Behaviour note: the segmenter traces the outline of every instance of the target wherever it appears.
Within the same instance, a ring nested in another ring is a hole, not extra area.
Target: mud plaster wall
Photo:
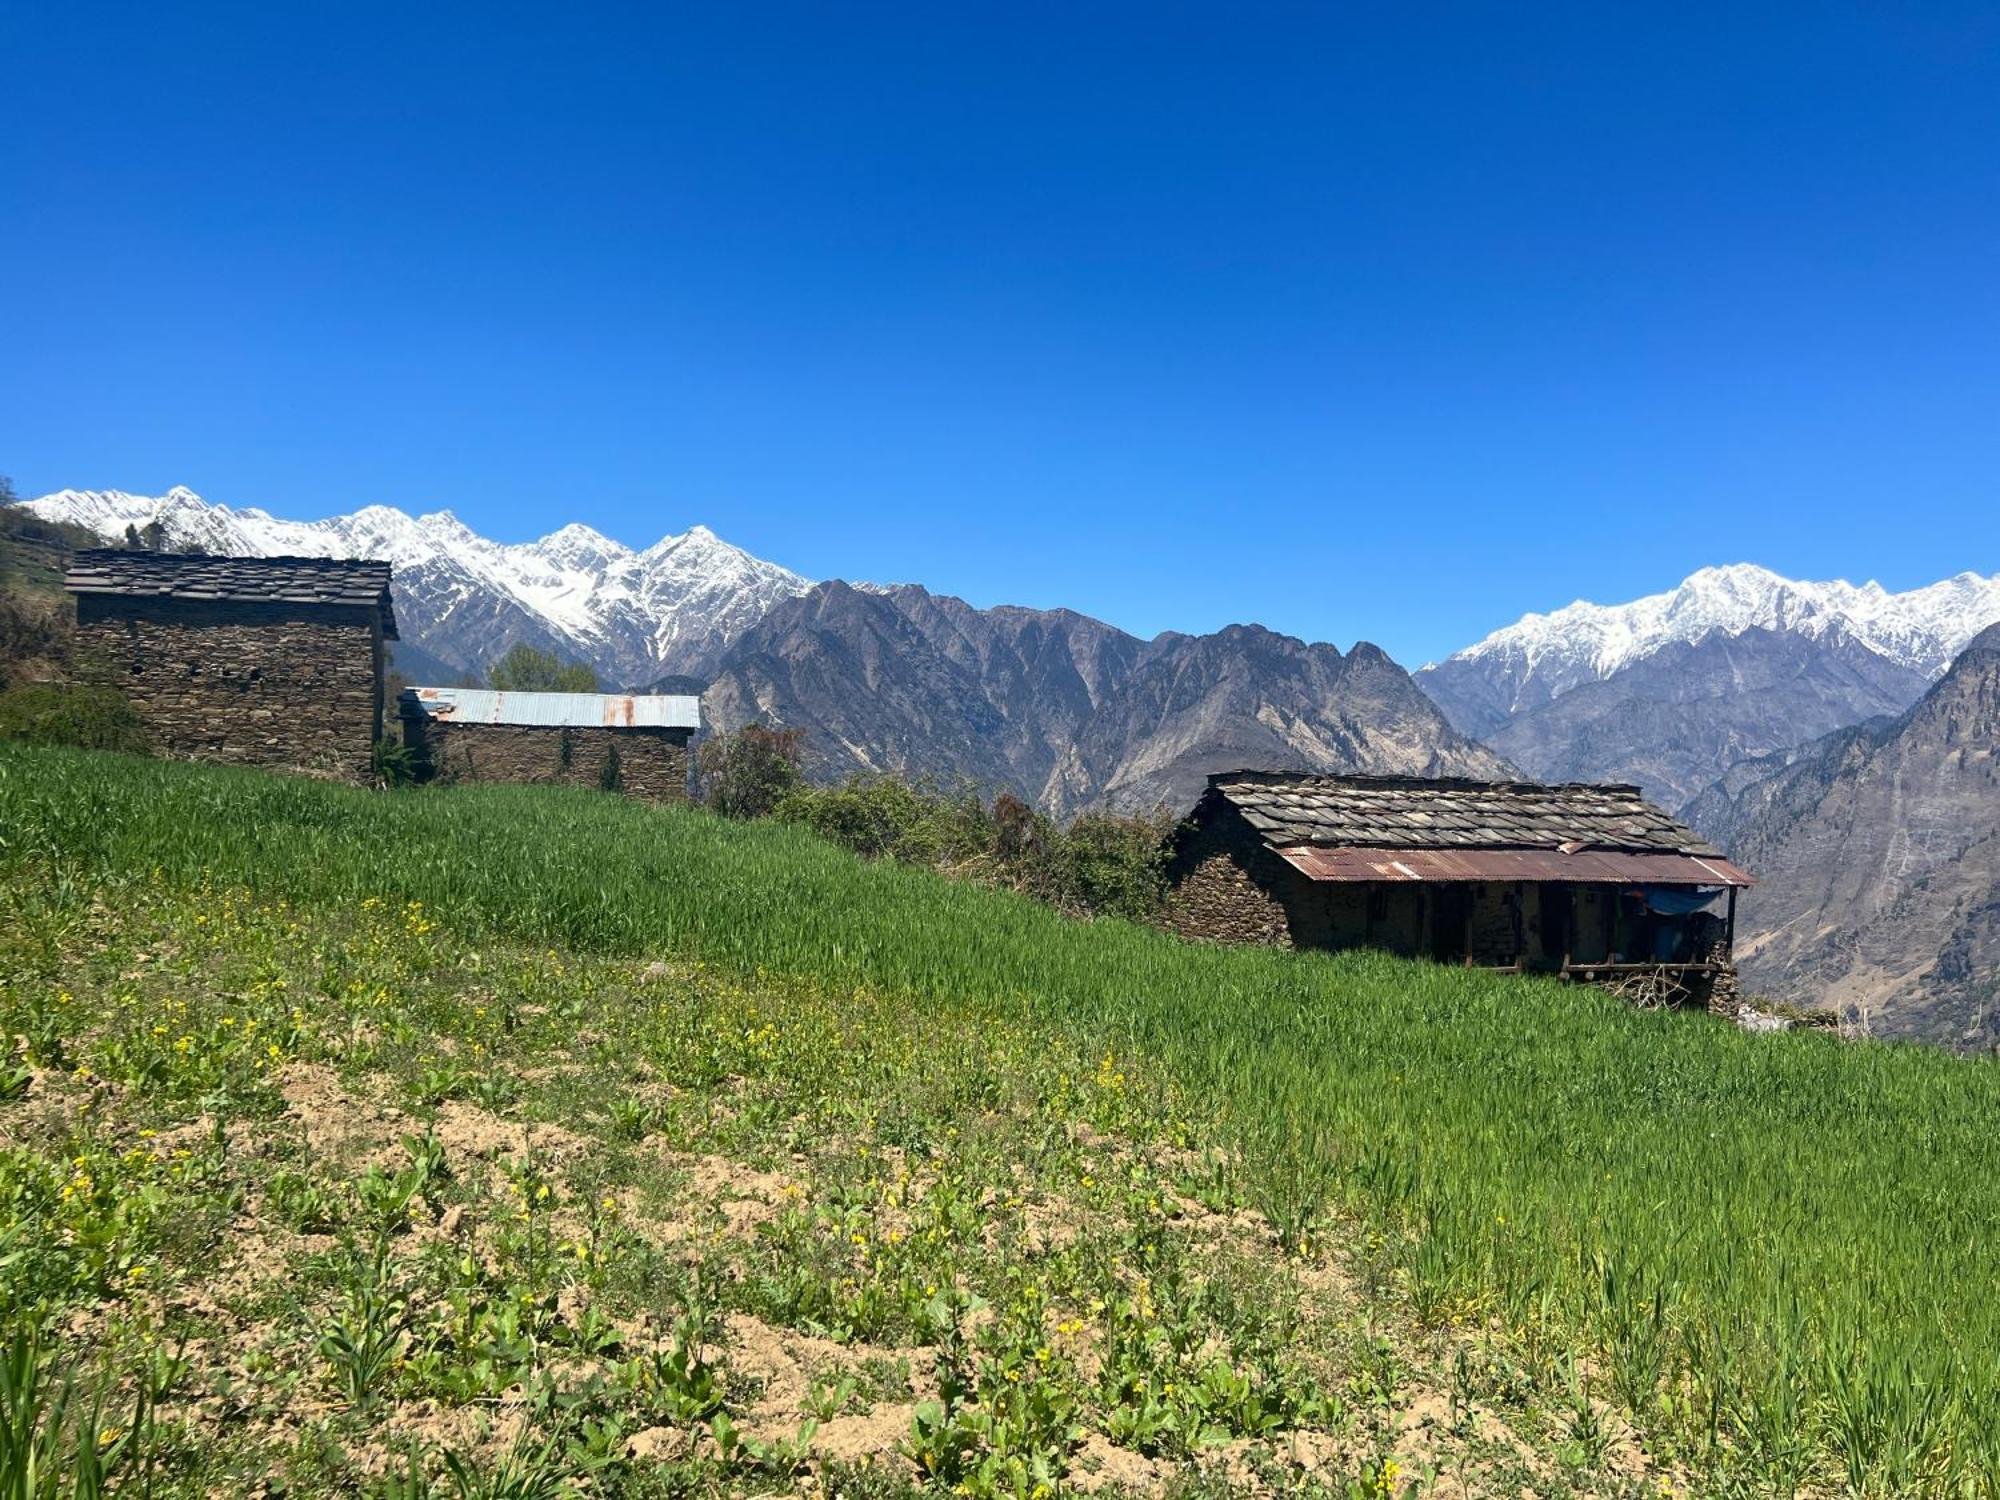
[[[437,780],[567,784],[604,788],[606,763],[615,748],[617,758],[616,789],[637,799],[655,802],[686,802],[688,794],[688,731],[673,729],[626,729],[445,723],[422,716],[404,717],[405,736]]]
[[[359,781],[373,779],[373,747],[381,729],[382,653],[379,612],[360,608],[163,599],[78,595],[78,660],[83,674],[116,687],[128,698],[160,751],[168,755],[309,771]]]

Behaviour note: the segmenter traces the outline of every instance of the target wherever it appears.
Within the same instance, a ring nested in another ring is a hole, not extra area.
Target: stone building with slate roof
[[[385,642],[396,638],[388,562],[296,557],[225,557],[89,548],[75,553],[64,582],[77,608],[79,657],[88,673],[121,689],[145,723],[159,751],[170,755],[271,766],[365,781],[373,776],[373,751],[382,723]]]
[[[1626,785],[1543,785],[1392,777],[1326,776],[1239,771],[1212,776],[1204,795],[1176,835],[1169,867],[1171,925],[1185,936],[1322,949],[1369,947],[1445,962],[1611,983],[1653,999],[1733,1005],[1732,942],[1737,891],[1753,879]]]

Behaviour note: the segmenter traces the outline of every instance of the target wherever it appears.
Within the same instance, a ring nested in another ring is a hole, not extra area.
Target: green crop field
[[[794,830],[528,787],[387,793],[105,755],[0,747],[0,1019],[18,1043],[0,1112],[0,1252],[13,1353],[0,1379],[0,1472],[38,1438],[71,1452],[93,1380],[117,1376],[95,1444],[137,1473],[120,1431],[157,1428],[157,1484],[199,1493],[282,1471],[296,1488],[451,1494],[885,1488],[1033,1495],[1080,1484],[1297,1493],[2000,1493],[1999,1071],[1928,1050],[1740,1033],[1701,1017],[1634,1012],[1595,992],[1382,958],[1200,948],[1121,922],[1075,923],[1023,899],[844,854]],[[295,1131],[305,1083],[360,1113],[377,1094],[401,1111],[352,1158]],[[795,1336],[810,1391],[729,1362],[725,1317]],[[198,1269],[249,1257],[243,1225],[267,1223],[285,1274],[231,1302]],[[754,1213],[698,1191],[715,1160],[737,1163]],[[187,1332],[257,1345],[237,1366],[173,1351]],[[504,1142],[484,1175],[460,1158],[475,1110]],[[534,1136],[599,1142],[551,1177]],[[885,1467],[825,1443],[848,1429],[899,1455]],[[422,1404],[482,1414],[480,1430],[414,1423]],[[79,1381],[65,1426],[46,1416],[64,1369]],[[454,1206],[492,1232],[460,1243],[442,1228]],[[205,1441],[235,1424],[235,1470]]]

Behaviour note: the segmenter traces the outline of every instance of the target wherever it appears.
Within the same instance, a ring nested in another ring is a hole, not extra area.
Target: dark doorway
[[[1538,886],[1539,923],[1541,939],[1540,958],[1551,966],[1561,966],[1571,948],[1571,887],[1564,883],[1544,882]]]
[[[1471,890],[1467,885],[1445,884],[1431,888],[1432,914],[1430,956],[1439,961],[1464,962],[1469,950],[1469,928],[1472,904]]]

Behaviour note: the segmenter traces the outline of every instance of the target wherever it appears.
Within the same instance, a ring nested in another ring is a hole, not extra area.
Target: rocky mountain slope
[[[1900,713],[1928,687],[1925,676],[1873,652],[1836,627],[1819,638],[1754,626],[1734,636],[1717,632],[1696,643],[1672,641],[1599,681],[1588,682],[1510,718],[1486,736],[1487,743],[1530,776],[1545,781],[1600,780],[1635,782],[1666,807],[1680,807],[1738,763],[1797,745],[1870,716]]]
[[[1542,779],[1635,780],[1668,806],[1678,806],[1744,761],[1802,744],[1835,729],[1906,709],[1980,629],[2000,619],[2000,578],[1968,573],[1899,595],[1870,584],[1798,582],[1747,564],[1700,570],[1672,591],[1613,607],[1579,602],[1547,615],[1533,614],[1416,675],[1459,730],[1483,738],[1528,774]]]
[[[1730,853],[1759,876],[1761,884],[1744,898],[1738,950],[1746,989],[1803,1003],[1838,1007],[1876,1033],[1981,1047],[2000,1041],[2000,625],[1981,633],[1916,705],[1894,721],[1838,731],[1732,795],[1720,788],[1709,800],[1710,826],[1727,830]]]
[[[1399,666],[1367,642],[1347,653],[1246,625],[1199,637],[1169,633],[1146,642],[1074,612],[1003,608],[983,610],[911,585],[869,592],[832,582],[777,606],[725,653],[704,702],[710,719],[721,728],[758,720],[804,728],[816,774],[872,769],[961,777],[1015,790],[1059,815],[1092,805],[1137,808],[1190,806],[1209,772],[1241,766],[1501,777],[1508,770],[1493,753],[1455,732]]]
[[[231,555],[367,556],[392,562],[398,623],[413,646],[456,669],[481,669],[520,640],[590,664],[608,686],[631,686],[671,673],[703,672],[724,647],[780,599],[804,592],[812,582],[729,544],[701,525],[638,552],[577,523],[532,542],[507,546],[477,535],[446,511],[412,517],[390,506],[372,506],[321,521],[295,523],[254,508],[232,509],[177,487],[161,497],[66,490],[27,503],[33,515],[85,527],[111,542],[156,523],[169,545]]]

